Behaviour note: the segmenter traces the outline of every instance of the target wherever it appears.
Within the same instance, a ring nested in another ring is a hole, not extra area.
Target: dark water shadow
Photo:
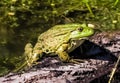
[[[116,56],[107,49],[105,49],[105,48],[98,45],[88,40],[86,40],[83,44],[74,50],[74,51],[70,53],[70,56],[74,56],[74,58],[87,59],[95,59],[107,61],[116,61],[117,59],[117,57],[114,57]]]

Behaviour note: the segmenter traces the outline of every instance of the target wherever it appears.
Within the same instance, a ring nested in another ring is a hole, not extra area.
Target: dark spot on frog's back
[[[39,41],[44,41],[44,39],[39,39]]]
[[[39,48],[39,50],[42,50],[42,48]]]
[[[62,38],[59,38],[59,42],[61,39]]]
[[[48,48],[47,50],[46,48],[46,52],[49,52]]]
[[[46,49],[45,48],[45,53],[49,53],[53,52],[52,48],[51,50],[50,47]]]
[[[44,48],[44,45],[42,45],[42,48]]]

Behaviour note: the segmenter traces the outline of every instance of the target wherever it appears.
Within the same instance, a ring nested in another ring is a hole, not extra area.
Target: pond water
[[[15,69],[20,66],[20,63],[21,65],[24,60],[23,56],[23,52],[22,48],[23,50],[23,45],[20,46],[19,44],[13,45],[14,44],[11,44],[7,45],[0,45],[0,75],[6,74],[7,73]]]
[[[11,72],[20,67],[25,61],[25,56],[23,55],[24,53],[24,47],[26,43],[31,42],[34,46],[34,44],[36,41],[39,34],[45,30],[47,29],[45,28],[41,30],[41,28],[36,28],[38,29],[25,29],[19,30],[19,31],[14,33],[14,35],[10,36],[9,40],[10,39],[9,41],[8,39],[8,42],[2,42],[3,40],[0,41],[0,76],[9,73],[7,72]],[[7,38],[4,37],[6,40],[7,41]],[[7,37],[9,36],[8,34]]]

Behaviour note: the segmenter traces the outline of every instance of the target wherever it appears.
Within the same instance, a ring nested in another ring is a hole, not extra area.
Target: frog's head
[[[85,24],[80,25],[82,24],[78,24],[75,29],[71,32],[70,37],[72,39],[83,39],[88,37],[94,34],[94,29],[92,27],[94,26],[88,26]]]

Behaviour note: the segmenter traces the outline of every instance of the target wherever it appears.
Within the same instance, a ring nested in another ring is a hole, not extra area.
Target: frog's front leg
[[[66,62],[79,63],[84,61],[85,60],[78,59],[74,59],[70,58],[66,50],[67,50],[69,45],[68,44],[64,44],[58,48],[57,53],[61,61]]]
[[[24,53],[26,57],[26,61],[28,65],[29,66],[30,66],[34,63],[40,58],[38,57],[42,57],[42,52],[39,48],[38,44],[35,45],[34,50],[32,45],[33,44],[29,43],[27,45],[26,43],[25,49],[25,53]]]

